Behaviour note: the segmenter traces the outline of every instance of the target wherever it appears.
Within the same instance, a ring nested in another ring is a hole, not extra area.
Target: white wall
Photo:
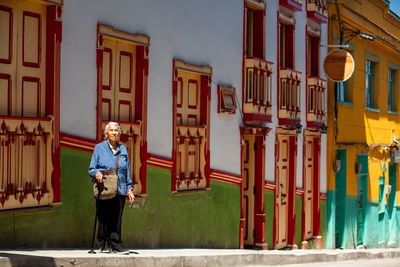
[[[150,39],[148,94],[148,152],[153,154],[170,158],[172,150],[172,64],[173,58],[181,59],[193,64],[206,65],[213,67],[212,79],[216,82],[231,85],[237,88],[238,98],[241,99],[243,18],[243,0],[176,0],[172,1],[158,0],[69,0],[64,2],[63,17],[63,37],[61,61],[61,131],[73,135],[94,139],[96,132],[96,31],[97,23],[109,25],[126,32],[147,34]],[[230,116],[217,114],[217,97],[216,84],[212,83],[212,88],[210,133],[211,167],[220,170],[240,174],[240,135],[239,131],[240,113]]]
[[[327,135],[323,133],[321,140],[321,148],[320,171],[320,192],[322,193],[326,193],[327,183],[327,147]],[[325,45],[320,49],[320,75],[323,79],[327,80],[327,78],[324,71],[323,70],[323,61],[325,58],[327,54],[327,49],[326,45],[328,44],[327,24],[324,24],[320,26],[322,31],[321,38],[321,45]],[[328,92],[328,88],[326,88],[325,99],[326,106],[326,111],[328,110],[327,101]],[[325,124],[327,125],[327,121]]]
[[[172,1],[158,0],[69,0],[64,2],[63,23],[63,36],[61,66],[61,131],[73,135],[94,139],[96,132],[96,31],[97,23],[109,25],[126,32],[144,34],[150,36],[148,95],[148,153],[171,158],[172,145],[172,58],[180,59],[196,65],[207,65],[213,67],[210,115],[210,160],[211,168],[240,175],[240,133],[239,128],[242,124],[239,110],[235,115],[217,114],[217,84],[223,84],[235,87],[241,110],[242,88],[243,17],[243,0],[176,0]],[[277,65],[277,13],[279,9],[279,1],[267,1],[266,18],[266,60],[273,62],[272,92],[273,114],[272,123],[267,125],[272,129],[266,138],[266,180],[273,183],[275,166],[275,129],[278,125],[277,112],[277,75],[279,69]],[[292,13],[296,20],[295,37],[295,69],[302,72],[301,103],[301,124],[306,127],[306,50],[305,43],[306,33],[305,25],[308,23],[316,27],[321,27],[306,20],[305,4],[302,11]],[[296,186],[302,188],[303,178],[303,134],[298,137],[297,177]],[[326,192],[326,136],[322,134],[321,147],[321,191]],[[326,44],[326,34],[327,26],[322,24],[321,44]],[[322,60],[326,54],[326,48],[321,48],[321,65],[320,72],[323,79]]]
[[[278,51],[277,34],[278,29],[277,24],[277,13],[280,9],[279,5],[279,1],[268,1],[266,13],[266,60],[270,61],[274,63],[272,80],[273,88],[272,93],[273,115],[272,123],[267,125],[272,129],[266,138],[266,175],[265,180],[271,182],[275,182],[275,147],[276,127],[278,126],[277,109],[277,83],[279,68],[277,64],[277,53]],[[302,72],[301,95],[301,125],[303,125],[303,131],[306,127],[306,74],[306,25],[310,26],[314,29],[321,29],[321,44],[326,44],[327,40],[327,29],[326,24],[320,25],[312,21],[307,19],[306,6],[303,4],[303,10],[293,13],[281,7],[281,10],[293,15],[296,21],[295,30],[295,70]],[[304,135],[299,133],[298,138],[297,155],[296,186],[303,189],[303,143]],[[321,192],[326,192],[326,135],[321,135],[321,154],[320,179]],[[326,80],[322,67],[322,62],[326,54],[326,48],[321,46],[320,53],[320,77]]]

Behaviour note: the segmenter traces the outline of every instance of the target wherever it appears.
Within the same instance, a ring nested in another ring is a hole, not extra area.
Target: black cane
[[[97,212],[98,201],[99,199],[103,188],[102,187],[103,183],[98,183],[96,180],[98,191],[98,195],[96,199],[96,211],[95,215],[94,226],[92,238],[91,245],[91,250],[87,253],[92,254],[96,254],[96,252],[94,250],[94,242],[96,229],[97,223],[97,217],[98,219]]]

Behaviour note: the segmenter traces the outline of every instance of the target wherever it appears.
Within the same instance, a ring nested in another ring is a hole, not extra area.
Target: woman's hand
[[[130,203],[132,203],[134,201],[135,197],[132,190],[130,188],[127,192]]]
[[[98,183],[102,183],[103,181],[102,176],[103,178],[103,174],[100,172],[99,171],[96,175],[96,179]]]

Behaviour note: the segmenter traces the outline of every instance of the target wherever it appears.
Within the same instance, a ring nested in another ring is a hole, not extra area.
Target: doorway
[[[335,179],[335,244],[336,248],[340,248],[344,246],[344,242],[345,214],[345,209],[346,189],[347,191],[346,184],[346,161],[347,159],[346,150],[337,150],[336,153],[335,166],[336,170]]]
[[[242,197],[242,220],[244,221],[243,238],[244,247],[267,249],[267,245],[265,242],[265,220],[264,187],[265,165],[265,136],[261,136],[248,134],[242,134],[242,175],[243,179],[242,186],[243,190]]]

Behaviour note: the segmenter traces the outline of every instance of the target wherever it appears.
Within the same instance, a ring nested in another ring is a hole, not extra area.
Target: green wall
[[[266,236],[266,241],[268,245],[268,249],[273,249],[273,234],[274,204],[274,191],[265,190],[265,208],[266,220],[265,218],[266,223],[265,228],[266,226],[266,232],[265,230]]]
[[[322,237],[322,248],[326,248],[327,246],[327,230],[326,232],[327,226],[327,201],[323,200],[320,200],[320,234]]]
[[[296,215],[295,213],[296,219],[295,240],[295,242],[299,249],[300,247],[301,249],[302,235],[301,237],[302,231],[302,221],[303,203],[303,198],[300,196],[296,195],[296,205],[295,209]]]
[[[170,194],[170,171],[148,166],[147,173],[147,191],[148,197],[144,200],[138,198],[133,205],[126,204],[123,220],[122,238],[125,245],[134,248],[182,247],[237,248],[239,243],[240,199],[240,190],[239,186],[212,180],[210,185],[211,189],[201,193],[177,196]],[[94,221],[95,203],[91,190],[91,182],[87,171],[92,153],[83,152],[61,148],[61,204],[47,211],[23,212],[4,214],[0,214],[0,247],[52,248],[71,247],[77,248],[90,246]]]
[[[265,190],[265,202],[266,224],[266,240],[269,249],[273,249],[273,227],[274,205],[274,191]],[[301,248],[301,238],[302,220],[303,204],[303,200],[301,196],[296,196],[296,224],[295,241],[298,248]],[[323,248],[326,244],[326,229],[327,221],[326,217],[327,203],[326,201],[320,201],[320,233],[322,237],[323,241]],[[317,248],[317,244],[316,240],[310,240],[307,247],[313,249]]]
[[[388,209],[388,204],[385,205],[383,212],[379,213],[379,204],[380,203],[368,200],[366,208],[366,212],[364,236],[364,244],[366,248],[385,247],[399,247],[400,245],[399,235],[400,223],[400,207],[396,206],[392,209]],[[344,248],[353,248],[357,247],[357,208],[358,204],[355,197],[347,195],[345,203],[346,207],[345,228],[344,227],[343,242]],[[335,194],[333,190],[329,190],[328,193],[326,224],[326,243],[324,243],[324,248],[335,248],[335,239]],[[321,236],[322,234],[322,216],[321,218]],[[322,204],[321,206],[321,214],[322,212]]]

